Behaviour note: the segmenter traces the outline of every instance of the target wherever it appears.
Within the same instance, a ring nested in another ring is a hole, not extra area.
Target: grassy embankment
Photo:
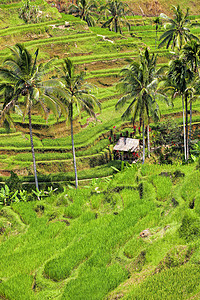
[[[77,191],[73,190],[68,190],[58,195],[55,194],[40,201],[14,203],[9,207],[3,207],[0,212],[1,243],[0,252],[1,259],[0,264],[0,297],[13,300],[23,299],[115,299],[119,296],[128,299],[197,299],[200,292],[199,281],[199,247],[200,243],[199,224],[200,220],[199,213],[199,171],[195,164],[188,166],[163,166],[155,165],[135,166],[117,174],[110,181],[100,180],[94,181],[91,185]],[[147,236],[142,238],[139,234],[146,229]]]

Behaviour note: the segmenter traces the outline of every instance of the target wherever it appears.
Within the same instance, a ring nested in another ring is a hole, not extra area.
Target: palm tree
[[[74,4],[70,5],[69,9],[69,13],[74,14],[75,14],[76,17],[81,17],[79,18],[85,21],[86,21],[89,27],[94,26],[95,26],[96,22],[95,18],[93,17],[95,14],[95,9],[97,9],[97,5],[95,1],[93,0],[79,0],[76,5]]]
[[[187,161],[188,157],[187,152],[188,154],[188,131],[187,112],[187,108],[188,92],[187,87],[188,89],[188,83],[191,82],[192,78],[193,78],[193,74],[190,69],[189,69],[185,60],[183,59],[176,59],[169,62],[169,70],[167,75],[168,79],[168,87],[173,91],[172,94],[172,98],[174,98],[178,95],[181,95],[182,101],[183,122],[184,142],[184,151],[185,161]],[[186,120],[185,117],[185,109],[186,111]]]
[[[151,115],[155,120],[159,120],[160,114],[159,107],[155,99],[167,100],[166,96],[161,94],[156,91],[157,79],[159,73],[156,69],[156,57],[153,53],[151,57],[149,52],[146,48],[144,55],[140,55],[140,61],[138,62],[132,61],[130,65],[121,71],[122,77],[121,81],[117,84],[117,88],[122,91],[125,95],[121,97],[118,101],[116,105],[116,109],[124,106],[128,101],[128,107],[122,115],[122,119],[127,119],[131,114],[134,122],[138,116],[142,126],[143,138],[143,164],[145,160],[145,123],[147,126],[147,134],[149,129],[148,127]]]
[[[91,93],[92,86],[88,84],[84,83],[84,71],[79,74],[75,74],[74,66],[71,60],[68,58],[65,59],[61,69],[58,69],[58,74],[61,76],[55,81],[55,85],[47,91],[47,94],[54,99],[59,98],[61,102],[65,105],[67,116],[70,122],[71,128],[71,133],[72,147],[73,157],[75,176],[75,183],[76,189],[78,186],[78,179],[76,162],[74,140],[73,128],[74,114],[74,110],[75,106],[79,116],[81,109],[85,111],[96,119],[95,111],[94,113],[95,106],[96,107],[100,108],[100,103],[96,99]]]
[[[129,12],[129,8],[127,4],[118,0],[108,0],[108,1],[105,6],[102,7],[101,10],[105,10],[105,16],[109,19],[105,22],[103,24],[101,27],[104,28],[108,27],[111,31],[118,32],[121,34],[122,34],[122,26],[124,26],[124,25],[130,29],[130,25],[126,18],[126,14]]]
[[[44,95],[44,88],[42,84],[42,77],[46,74],[49,69],[50,63],[37,65],[38,49],[36,50],[34,61],[32,56],[25,47],[21,44],[17,44],[10,48],[11,52],[11,56],[7,58],[4,62],[4,66],[0,68],[0,77],[1,81],[0,86],[0,90],[4,90],[5,95],[5,99],[4,106],[1,116],[1,120],[4,121],[8,116],[10,109],[14,107],[17,103],[19,96],[22,101],[24,105],[23,118],[28,114],[29,124],[29,129],[34,172],[36,189],[40,190],[39,189],[37,175],[34,146],[33,144],[32,123],[31,117],[32,115],[32,108],[35,103],[39,103],[43,109],[44,113],[47,112],[46,108],[49,104],[54,111],[58,115],[57,107],[57,103],[51,100],[48,96]],[[8,87],[10,90],[10,95],[6,97],[6,93],[8,92]]]
[[[187,88],[185,92],[186,96],[187,99],[191,99],[189,100],[190,106],[190,121],[189,134],[187,144],[187,160],[189,157],[189,150],[191,143],[192,125],[192,105],[195,101],[200,99],[200,80],[199,76],[195,75],[197,76],[194,75],[194,77],[188,84]]]
[[[188,7],[185,16],[179,6],[180,5],[176,6],[178,7],[172,6],[172,8],[174,12],[174,19],[169,18],[169,17],[162,13],[160,16],[165,22],[164,28],[167,30],[160,36],[160,40],[162,40],[158,47],[160,48],[161,47],[166,44],[166,48],[170,48],[169,47],[171,43],[171,48],[174,49],[175,47],[179,50],[181,49],[184,44],[192,39],[194,39],[198,40],[198,38],[190,32],[189,26],[190,24],[190,20],[188,19],[189,13],[189,9]]]
[[[155,50],[157,47],[157,38],[158,40],[157,36],[159,25],[162,25],[162,23],[160,19],[160,17],[155,17],[157,18],[153,19],[153,25],[154,25],[157,27],[155,28],[156,30],[155,45]]]
[[[191,70],[199,75],[198,68],[198,67],[200,60],[200,43],[199,43],[195,40],[191,40],[186,43],[183,48],[182,51],[183,56],[189,64],[191,68]]]
[[[185,44],[182,50],[182,55],[186,60],[188,63],[190,67],[192,72],[194,72],[194,79],[190,85],[187,92],[188,93],[188,97],[190,97],[190,124],[189,137],[188,146],[189,144],[190,146],[191,137],[192,125],[192,103],[195,99],[196,100],[197,95],[195,86],[198,85],[199,81],[199,72],[198,68],[200,59],[200,44],[195,40],[191,40]],[[189,146],[188,147],[188,154],[187,154],[189,157]]]

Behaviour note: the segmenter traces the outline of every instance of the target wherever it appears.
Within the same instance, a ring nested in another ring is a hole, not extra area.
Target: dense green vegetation
[[[200,293],[198,284],[199,262],[199,179],[199,171],[194,164],[189,166],[147,165],[130,167],[119,173],[109,180],[96,180],[82,189],[69,189],[57,194],[55,192],[49,197],[45,197],[39,202],[34,200],[27,202],[14,202],[9,206],[2,207],[0,221],[1,237],[1,273],[0,296],[9,299],[50,299],[114,299],[114,295],[120,294],[126,299],[151,299],[157,295],[158,299],[174,297],[178,299],[187,299]],[[145,229],[148,235],[140,237]],[[162,288],[165,281],[165,289]]]
[[[0,82],[1,122],[4,118],[4,126],[0,130],[0,298],[12,300],[24,299],[71,299],[75,300],[112,299],[198,299],[200,294],[199,277],[200,213],[199,178],[200,154],[199,133],[200,89],[199,72],[200,48],[198,39],[200,32],[198,15],[188,15],[182,1],[183,14],[179,6],[175,8],[177,24],[183,22],[188,27],[183,36],[179,26],[175,26],[162,0],[159,7],[154,2],[150,5],[129,0],[130,13],[125,3],[113,1],[95,3],[82,0],[70,7],[60,0],[50,4],[42,0],[20,2],[0,0]],[[145,134],[147,141],[148,155],[143,166],[140,159],[134,165],[113,159],[112,147],[120,135],[129,136],[134,132],[145,152]],[[75,189],[73,160],[71,134],[74,140],[79,182],[79,188]],[[39,190],[34,188],[32,145],[34,144]],[[102,12],[106,7],[107,18],[96,14],[97,8],[101,5]],[[93,99],[101,104],[101,112],[94,111]],[[30,116],[33,134],[33,144],[29,142]],[[48,71],[42,72],[42,67],[51,60]],[[160,23],[159,13],[166,13],[170,18],[165,16]],[[11,57],[9,47],[20,55]],[[116,110],[116,104],[122,101],[122,108]],[[197,13],[195,7],[191,3],[191,13]],[[65,77],[65,93],[61,88]],[[167,47],[158,47],[161,40]],[[42,115],[38,100],[45,111]],[[138,6],[143,16],[137,15]],[[186,127],[183,115],[186,111]],[[80,97],[81,93],[86,95],[85,99]],[[126,85],[120,89],[120,82]],[[166,21],[172,24],[163,26]],[[62,65],[64,74],[60,71]]]

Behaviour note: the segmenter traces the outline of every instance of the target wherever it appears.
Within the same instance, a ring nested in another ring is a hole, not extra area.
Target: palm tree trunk
[[[114,20],[114,27],[116,34],[118,31],[118,23],[116,17]]]
[[[189,136],[189,140],[188,145],[189,143],[188,147],[190,147],[191,141],[192,127],[192,102],[190,99],[190,123]]]
[[[40,191],[39,190],[39,188],[37,176],[36,164],[35,155],[33,142],[32,129],[31,114],[31,108],[29,107],[28,115],[29,119],[29,129],[30,137],[31,147],[33,162],[34,173],[35,179],[36,190]]]
[[[182,104],[183,118],[183,128],[184,142],[184,152],[185,162],[186,160],[186,140],[185,125],[185,119],[184,104],[184,97],[182,93]]]
[[[185,114],[186,120],[185,118],[186,122],[185,120],[186,124],[186,161],[188,160],[189,156],[188,141],[188,110],[187,103],[188,105],[187,100],[187,95],[185,98],[185,110],[186,116]]]
[[[143,128],[142,131],[143,129],[143,157],[142,164],[144,164],[145,160],[145,133],[144,120],[143,122],[143,126],[142,124]]]
[[[148,154],[148,158],[150,158],[150,144],[149,131],[149,123],[147,126],[147,140]]]
[[[156,32],[155,45],[155,50],[157,47],[157,29],[156,27]]]
[[[70,115],[71,129],[71,137],[72,145],[73,161],[74,165],[75,177],[75,186],[77,190],[78,187],[78,183],[77,168],[76,164],[75,149],[74,144],[73,129],[73,105],[71,102],[70,106],[71,116]]]

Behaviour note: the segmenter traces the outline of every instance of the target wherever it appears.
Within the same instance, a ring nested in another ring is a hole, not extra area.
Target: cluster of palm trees
[[[69,9],[69,13],[73,14],[78,17],[87,22],[88,26],[95,26],[98,22],[102,28],[108,28],[112,31],[122,33],[122,26],[127,26],[130,30],[130,25],[126,17],[127,15],[131,13],[129,6],[125,3],[118,0],[107,0],[106,3],[99,6],[98,2],[94,0],[79,0],[74,4],[70,5]],[[96,12],[99,11],[99,13]]]
[[[17,44],[13,47],[10,47],[11,52],[11,56],[4,61],[4,65],[0,69],[0,91],[4,102],[1,114],[1,122],[8,122],[12,121],[10,112],[13,110],[22,109],[24,118],[28,114],[30,138],[33,162],[36,189],[39,190],[33,141],[32,128],[32,123],[31,119],[33,106],[39,103],[46,117],[50,108],[58,120],[61,115],[65,116],[66,121],[70,120],[71,128],[71,132],[73,156],[76,184],[76,189],[78,186],[78,181],[76,163],[74,142],[73,135],[73,130],[74,108],[80,113],[81,110],[84,110],[91,115],[95,117],[94,107],[100,107],[100,104],[92,94],[92,87],[84,83],[84,73],[77,74],[75,73],[73,64],[69,58],[65,59],[61,69],[58,69],[58,77],[55,79],[44,80],[44,76],[49,72],[52,61],[50,61],[44,64],[42,63],[38,65],[37,61],[38,55],[38,49],[36,50],[34,59],[27,49],[21,44]]]
[[[157,56],[150,53],[148,49],[141,53],[138,61],[129,61],[129,65],[121,70],[121,79],[116,87],[123,92],[123,96],[119,100],[116,105],[117,109],[129,103],[121,118],[125,119],[131,116],[134,122],[138,117],[141,125],[143,134],[143,164],[145,160],[145,126],[147,126],[147,133],[148,155],[150,154],[149,129],[150,118],[158,122],[160,116],[158,101],[170,102],[168,99],[171,97],[171,104],[176,96],[180,95],[182,100],[183,114],[184,148],[185,161],[188,161],[191,135],[192,113],[192,103],[199,97],[200,91],[199,65],[200,59],[200,45],[198,39],[192,35],[186,25],[189,24],[188,15],[188,10],[184,16],[179,6],[174,8],[175,15],[174,19],[169,18],[165,15],[161,15],[168,24],[167,29],[160,38],[161,42],[159,46],[166,44],[167,48],[171,45],[173,51],[173,56],[167,67],[157,68],[156,65]],[[3,109],[1,113],[1,122],[12,123],[11,111],[22,109],[24,118],[28,115],[31,147],[32,152],[36,189],[39,190],[32,133],[32,123],[31,119],[33,106],[39,103],[46,118],[50,108],[58,120],[61,115],[70,122],[76,189],[78,186],[78,182],[73,132],[74,108],[79,115],[82,109],[95,118],[95,109],[100,108],[100,104],[92,93],[92,86],[84,82],[84,72],[76,74],[72,61],[68,58],[64,60],[61,68],[56,68],[57,72],[57,78],[44,80],[49,73],[52,66],[52,61],[38,64],[38,48],[33,56],[22,44],[17,44],[10,48],[12,54],[5,60],[3,65],[0,69],[0,91],[3,102]],[[190,105],[190,132],[188,132],[188,105]],[[117,24],[114,30],[120,30]],[[117,2],[119,0],[115,0],[111,3]],[[112,23],[107,21],[107,25]]]
[[[174,20],[161,13],[161,18],[166,22],[165,26],[166,30],[160,37],[161,42],[158,47],[160,47],[166,44],[167,49],[171,45],[173,53],[168,66],[156,69],[156,57],[153,53],[151,56],[147,48],[143,54],[140,54],[139,62],[132,61],[128,66],[121,71],[122,78],[117,87],[123,91],[124,95],[116,104],[116,109],[124,105],[128,105],[122,116],[123,120],[127,118],[131,115],[134,122],[137,116],[138,116],[143,129],[143,164],[145,159],[145,126],[149,126],[150,117],[158,121],[160,114],[157,100],[162,100],[173,105],[173,101],[175,97],[180,96],[182,100],[183,118],[184,148],[184,152],[185,162],[189,157],[189,149],[191,138],[192,112],[192,103],[198,98],[200,98],[200,80],[198,68],[200,61],[200,46],[198,38],[191,33],[189,28],[190,22],[188,18],[189,9],[184,16],[179,6],[173,7],[174,13]],[[188,134],[188,103],[190,106],[190,131]],[[149,131],[147,128],[148,153],[150,152],[149,145]],[[167,100],[171,97],[171,101]]]
[[[167,96],[157,90],[159,76],[161,69],[156,70],[156,57],[153,53],[151,56],[147,48],[143,55],[141,52],[140,57],[138,62],[133,61],[126,68],[122,69],[121,73],[122,77],[120,81],[117,85],[117,88],[124,94],[119,100],[116,105],[116,110],[123,106],[124,106],[128,100],[129,104],[122,116],[122,119],[126,119],[132,115],[133,122],[135,122],[136,118],[139,117],[140,123],[140,128],[142,124],[143,142],[143,164],[145,160],[145,126],[147,126],[147,132],[148,154],[150,154],[149,129],[150,117],[152,116],[155,121],[158,121],[160,117],[160,112],[157,100],[162,100],[168,102]]]

